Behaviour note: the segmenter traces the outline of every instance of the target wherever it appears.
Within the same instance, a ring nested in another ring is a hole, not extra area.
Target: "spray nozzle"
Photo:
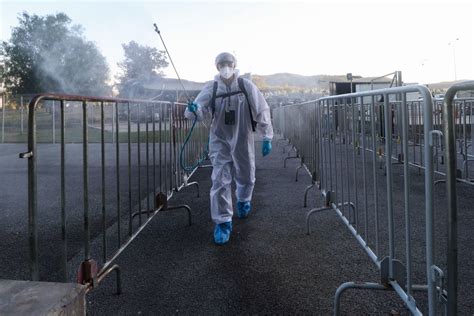
[[[155,30],[159,35],[160,33],[160,32],[158,28],[156,23],[152,24],[154,25]]]

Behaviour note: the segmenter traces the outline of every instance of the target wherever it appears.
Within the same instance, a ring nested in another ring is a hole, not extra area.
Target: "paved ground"
[[[346,228],[333,212],[324,212],[314,217],[311,223],[311,235],[306,235],[305,217],[310,207],[322,206],[322,199],[317,191],[310,195],[308,208],[303,208],[303,190],[310,182],[310,178],[301,172],[298,183],[294,181],[295,168],[300,164],[297,160],[290,160],[286,169],[282,168],[283,164],[282,143],[277,143],[272,154],[266,158],[257,157],[257,182],[253,203],[254,211],[247,220],[235,219],[233,232],[230,243],[223,247],[215,246],[212,240],[213,225],[210,220],[209,207],[210,169],[200,169],[193,179],[201,183],[201,198],[196,198],[194,189],[187,189],[174,195],[170,204],[188,203],[193,209],[193,226],[188,226],[185,212],[181,210],[160,213],[116,262],[122,267],[123,293],[119,296],[115,294],[115,277],[111,275],[88,295],[88,313],[93,315],[154,314],[328,314],[332,313],[334,292],[341,283],[349,281],[379,281],[379,276],[375,267]],[[15,213],[16,209],[26,214],[26,200],[18,201],[18,194],[26,185],[26,179],[6,167],[1,171],[8,175],[11,185],[3,188],[8,194],[3,206],[10,210],[2,224],[3,240],[11,241],[2,245],[7,256],[2,256],[2,278],[26,270],[12,264],[27,262],[27,247],[20,247],[24,223]],[[474,309],[474,302],[470,299],[474,282],[472,261],[474,240],[469,232],[474,222],[471,203],[472,187],[460,186],[460,296],[461,314],[470,314]],[[349,291],[344,295],[341,306],[344,314],[387,314],[394,310],[406,313],[398,297],[390,292]],[[424,231],[417,226],[423,215],[422,177],[416,178],[417,171],[413,169],[413,205],[415,238],[423,239]],[[444,194],[442,188],[436,188],[438,253],[441,257],[445,241]],[[26,162],[14,158],[18,149],[12,147],[7,156],[4,149],[0,153],[1,162],[10,161],[14,168],[24,168]],[[71,268],[70,279],[81,258],[79,241],[73,244],[69,264]],[[415,239],[415,278],[420,279],[416,272],[424,267],[423,258],[417,257],[425,244]],[[426,312],[426,301],[423,294],[416,294],[421,309]],[[71,225],[71,234],[80,236],[82,228]],[[96,231],[93,246],[101,243],[100,232]],[[80,215],[80,193],[77,204],[72,213]],[[386,221],[382,219],[381,232],[386,235]],[[395,179],[396,188],[403,180],[398,175]],[[115,225],[111,225],[108,234],[113,237]],[[93,251],[94,257],[100,255],[100,246]],[[381,253],[386,252],[386,243],[381,244]],[[380,191],[384,190],[383,181],[379,181]],[[364,229],[361,210],[360,229]],[[54,249],[49,249],[49,253],[56,257]],[[54,166],[46,174],[55,172]],[[344,177],[343,171],[338,177]],[[112,195],[110,205],[114,203]],[[397,253],[404,249],[398,248]]]
[[[2,217],[0,224],[0,249],[5,255],[0,256],[0,278],[13,279],[29,279],[28,234],[28,213],[27,160],[17,158],[19,153],[27,150],[26,144],[0,144],[0,194],[0,210]],[[46,281],[54,281],[61,280],[61,219],[60,182],[60,159],[59,145],[39,144],[37,154],[38,186],[38,232],[40,260],[40,279]],[[66,202],[67,256],[70,260],[83,249],[83,183],[82,146],[78,144],[66,144],[66,184]],[[90,232],[91,238],[102,237],[102,211],[101,160],[99,144],[89,144],[89,198]],[[112,227],[117,221],[116,178],[115,147],[108,143],[105,150],[106,212],[106,227]],[[120,152],[121,218],[125,221],[121,227],[122,241],[128,232],[129,201],[128,197],[127,144],[121,144]],[[132,147],[132,201],[133,211],[137,210],[138,198],[138,185],[137,148],[135,143]],[[147,190],[147,173],[144,144],[141,148],[141,199],[145,198]],[[115,249],[113,244],[116,240],[116,233],[108,231],[109,254]],[[152,167],[148,170],[149,192],[153,191]],[[159,167],[156,171],[157,188],[159,188]],[[152,149],[150,145],[149,156],[152,163]],[[170,184],[169,178],[163,185]],[[169,148],[166,156],[169,162]],[[134,226],[139,222],[137,217]],[[142,208],[146,208],[145,202]],[[74,271],[78,268],[72,267]]]
[[[117,262],[123,267],[124,291],[120,297],[114,294],[115,281],[113,275],[89,295],[88,312],[93,315],[114,314],[276,314],[331,314],[333,307],[334,293],[339,285],[348,281],[379,281],[379,276],[375,267],[346,228],[333,212],[320,213],[312,222],[312,235],[305,235],[305,219],[308,208],[302,208],[303,189],[311,183],[308,175],[300,176],[300,182],[294,182],[294,172],[299,161],[290,159],[287,170],[282,168],[284,156],[279,145],[269,158],[257,158],[257,183],[253,201],[254,213],[246,220],[234,219],[234,230],[229,244],[223,247],[214,245],[212,239],[213,225],[210,220],[208,195],[204,195],[197,200],[191,192],[178,193],[173,199],[174,203],[187,203],[193,207],[194,225],[187,228],[185,215],[180,211],[160,214]],[[390,292],[350,291],[343,296],[341,307],[344,314],[387,314],[393,311],[406,312],[398,297]],[[200,170],[195,177],[201,182],[202,192],[208,192],[210,185],[210,170]],[[469,290],[462,295],[463,312],[472,310],[473,306],[469,299]],[[320,206],[322,202],[319,193],[310,197],[309,206]],[[421,309],[426,311],[425,294],[415,294]],[[417,258],[414,266],[424,268],[423,259]],[[463,259],[464,273],[470,269]],[[473,279],[467,272],[469,288]],[[423,236],[424,232],[420,231],[416,236]],[[414,210],[419,209],[415,203]]]

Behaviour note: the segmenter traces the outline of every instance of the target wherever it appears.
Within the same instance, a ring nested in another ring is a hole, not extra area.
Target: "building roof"
[[[392,78],[384,77],[365,77],[361,78],[355,79],[352,81],[355,83],[369,83],[369,84],[373,82],[374,83],[390,83],[392,82]]]
[[[354,76],[355,79],[352,80],[353,83],[358,84],[369,84],[373,82],[374,83],[390,83],[392,82],[392,78],[386,77],[367,77],[357,78]],[[342,79],[333,81],[330,81],[330,83],[350,83],[350,81],[345,78]]]

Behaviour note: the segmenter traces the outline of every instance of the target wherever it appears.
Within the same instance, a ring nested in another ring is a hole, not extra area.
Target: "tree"
[[[168,64],[164,51],[159,51],[155,48],[141,45],[133,41],[122,45],[124,52],[124,57],[123,61],[119,62],[118,66],[122,69],[123,73],[119,78],[120,91],[122,95],[130,95],[130,92],[143,84],[163,76],[162,69],[168,66]]]
[[[93,95],[104,95],[109,89],[106,83],[109,77],[109,68],[104,57],[93,42],[88,41],[84,38],[81,26],[71,24],[70,18],[64,13],[43,16],[33,15],[24,12],[18,17],[19,25],[13,28],[10,40],[2,42],[0,46],[0,65],[0,77],[6,88],[13,93],[31,93],[50,92]]]

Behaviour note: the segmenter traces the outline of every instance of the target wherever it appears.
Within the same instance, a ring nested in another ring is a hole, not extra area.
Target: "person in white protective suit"
[[[271,141],[273,137],[270,109],[261,92],[250,80],[240,77],[236,65],[236,59],[231,53],[220,53],[214,61],[219,74],[215,76],[214,81],[208,82],[193,102],[189,103],[184,115],[189,119],[203,120],[207,116],[212,116],[213,118],[210,130],[209,149],[209,155],[213,167],[212,178],[212,187],[210,193],[212,219],[215,224],[214,237],[215,243],[221,245],[228,242],[232,229],[233,204],[232,206],[231,184],[234,177],[236,185],[237,211],[238,218],[246,218],[251,210],[251,202],[255,181],[255,168],[254,131],[256,130],[263,139],[262,150],[262,155],[266,157],[271,151]]]

